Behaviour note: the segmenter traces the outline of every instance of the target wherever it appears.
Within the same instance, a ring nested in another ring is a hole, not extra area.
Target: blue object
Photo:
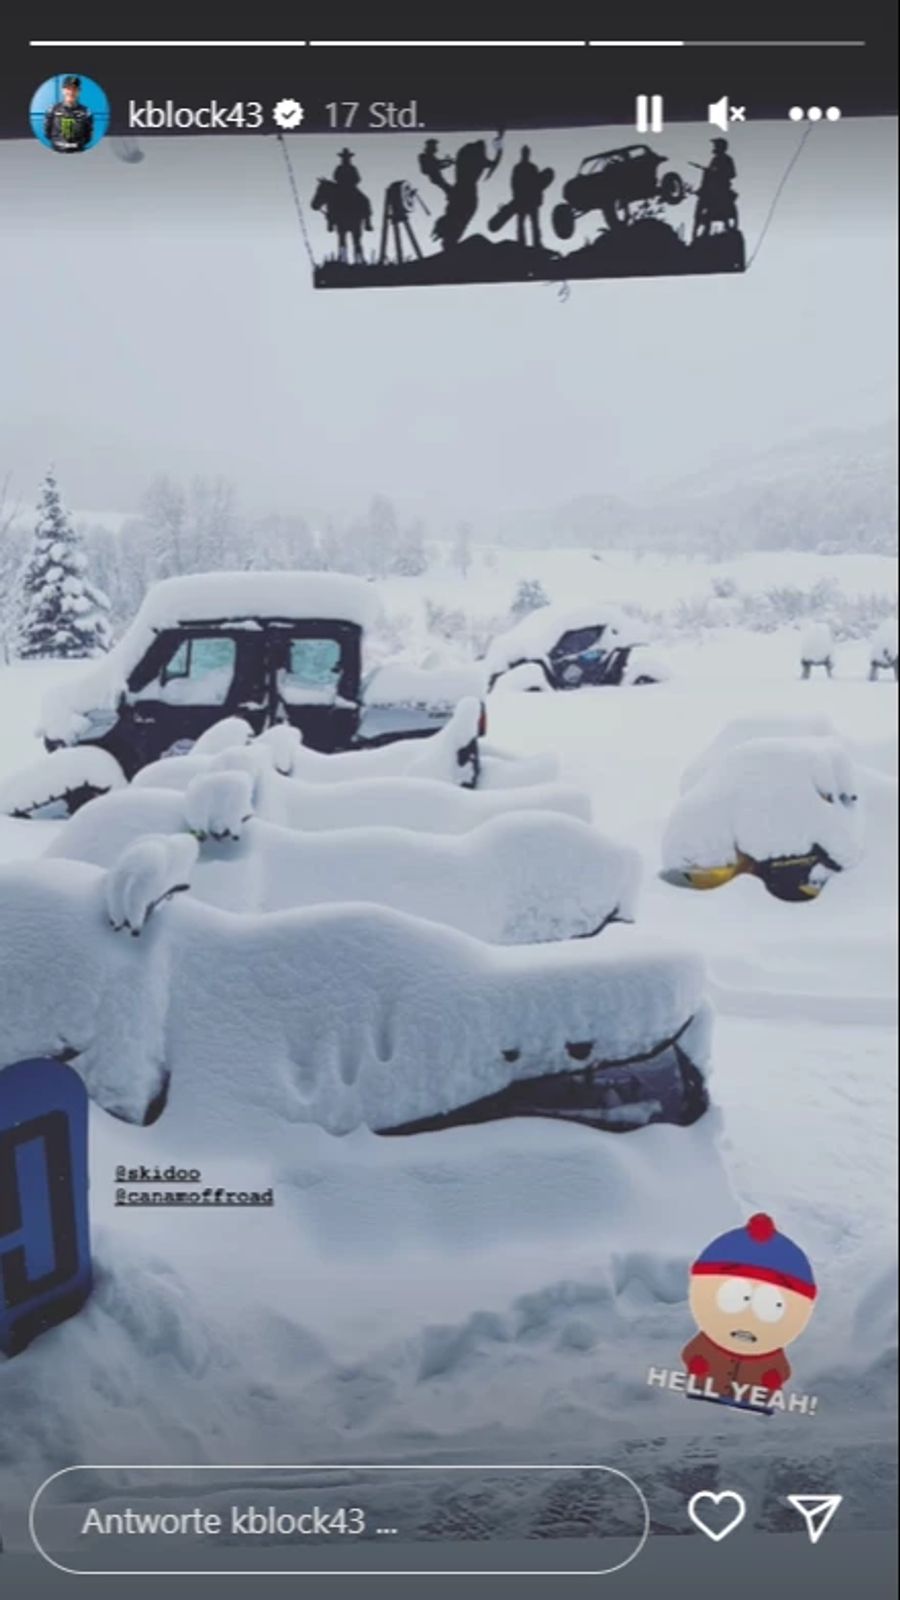
[[[92,1285],[88,1215],[87,1098],[83,1083],[73,1069],[53,1059],[31,1059],[0,1069],[0,1351],[10,1357],[22,1351],[36,1336],[78,1312],[88,1296]]]
[[[90,140],[82,147],[86,151],[92,149],[100,142],[109,129],[110,107],[106,93],[94,79],[77,74],[60,73],[43,81],[32,97],[29,109],[29,122],[33,133],[46,148],[52,149],[53,145],[47,134],[45,123],[46,115],[61,102],[64,80],[68,77],[77,77],[79,81],[79,102],[92,116],[92,130]]]
[[[757,1280],[775,1283],[811,1299],[816,1299],[817,1290],[812,1266],[807,1256],[795,1242],[777,1229],[771,1217],[764,1213],[755,1213],[745,1226],[731,1230],[714,1239],[700,1254],[691,1268],[692,1274],[723,1275],[741,1275]]]

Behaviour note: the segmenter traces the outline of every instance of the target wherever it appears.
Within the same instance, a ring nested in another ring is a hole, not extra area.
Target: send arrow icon
[[[843,1495],[787,1495],[787,1500],[804,1518],[809,1538],[813,1545],[817,1544],[829,1525],[842,1501]]]

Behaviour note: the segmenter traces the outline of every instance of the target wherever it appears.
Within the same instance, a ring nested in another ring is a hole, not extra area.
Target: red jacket
[[[682,1359],[689,1373],[702,1381],[711,1377],[716,1394],[732,1399],[737,1399],[732,1384],[758,1386],[772,1392],[780,1390],[790,1376],[791,1368],[783,1350],[770,1351],[758,1356],[733,1351],[719,1346],[701,1331],[686,1345],[682,1353]],[[745,1400],[749,1397],[746,1392],[740,1397]]]

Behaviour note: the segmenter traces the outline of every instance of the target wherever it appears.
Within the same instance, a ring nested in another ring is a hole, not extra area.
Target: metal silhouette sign
[[[9,1357],[18,1354],[38,1335],[80,1310],[92,1287],[88,1220],[87,1097],[81,1080],[71,1067],[53,1059],[32,1059],[0,1069],[0,1352]]]
[[[426,138],[415,159],[415,172],[393,177],[384,190],[379,208],[367,190],[355,152],[341,149],[331,175],[320,178],[311,201],[330,233],[330,252],[314,268],[314,285],[323,288],[569,280],[642,276],[742,272],[746,265],[745,241],[739,223],[736,169],[725,138],[713,138],[707,159],[676,167],[663,152],[641,141],[587,152],[568,173],[541,164],[529,142],[508,151],[502,130],[493,139],[475,138],[445,147],[437,137]]]

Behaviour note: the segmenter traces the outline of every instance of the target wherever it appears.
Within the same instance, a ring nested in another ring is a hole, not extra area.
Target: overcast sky
[[[27,502],[51,457],[73,507],[130,511],[153,473],[228,475],[253,510],[354,509],[378,489],[434,519],[549,505],[591,491],[637,495],[725,453],[754,451],[820,427],[864,427],[894,414],[896,377],[893,125],[850,121],[816,127],[786,187],[758,260],[746,277],[575,283],[566,303],[547,285],[314,292],[279,148],[271,137],[148,138],[139,166],[117,161],[110,141],[78,159],[61,159],[33,140],[0,145],[2,358],[0,468]],[[740,127],[733,136],[744,229],[751,249],[798,136],[796,125]],[[415,171],[420,139],[372,134],[350,140],[378,218],[385,182],[409,175],[433,207],[436,193]],[[606,129],[524,136],[561,184],[584,154],[634,140],[633,130]],[[345,140],[290,139],[300,192],[307,198]],[[651,141],[685,173],[689,159],[706,160],[710,128],[675,128]],[[504,164],[489,184],[490,209],[503,200],[522,137],[510,132]],[[328,239],[312,215],[313,248],[323,255]],[[419,214],[416,223],[424,244],[430,223]]]

